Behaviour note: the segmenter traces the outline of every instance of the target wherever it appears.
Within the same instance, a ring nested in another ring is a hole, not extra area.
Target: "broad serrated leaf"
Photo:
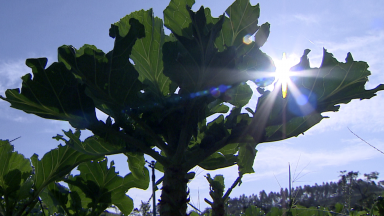
[[[254,143],[243,143],[239,145],[238,162],[238,166],[239,172],[243,174],[250,173],[254,173],[253,166],[253,165],[257,152],[256,148],[255,150],[256,144]]]
[[[39,195],[44,203],[45,203],[48,209],[50,215],[54,215],[54,213],[59,213],[63,214],[65,213],[64,208],[67,208],[67,204],[69,200],[69,193],[70,195],[69,189],[57,183],[51,182],[53,183],[48,184],[47,186]]]
[[[125,152],[127,153],[123,153],[128,157],[127,161],[129,169],[134,177],[141,181],[146,179],[149,178],[149,177],[145,175],[145,170],[147,169],[145,166],[145,161],[144,154],[139,152],[132,153],[130,152]]]
[[[198,165],[204,169],[209,170],[214,170],[227,167],[232,166],[236,164],[238,159],[237,156],[231,154],[225,155],[222,154],[218,152],[217,152],[213,154],[200,163]]]
[[[234,49],[230,47],[222,52],[219,52],[215,47],[214,42],[218,35],[221,29],[223,19],[212,25],[207,25],[203,6],[196,12],[189,10],[191,20],[192,38],[186,37],[173,33],[178,41],[166,42],[163,47],[164,74],[177,84],[180,88],[180,93],[189,94],[201,91],[212,91],[211,88],[219,88],[221,85],[226,86],[230,86],[238,81],[237,71],[235,66],[236,53]]]
[[[275,72],[275,67],[271,58],[259,49],[267,40],[269,33],[269,23],[265,23],[259,29],[258,23],[258,19],[260,11],[259,5],[252,6],[248,0],[236,0],[226,11],[228,17],[225,17],[222,29],[219,36],[215,41],[215,46],[220,52],[231,46],[235,48],[237,57],[236,68],[241,71],[241,76],[234,79],[243,82],[250,80],[263,87],[271,84],[275,80],[271,72]],[[205,13],[208,25],[217,23],[220,18],[212,18],[209,8],[205,8]],[[244,39],[254,34],[256,31],[255,41],[250,41],[248,42]]]
[[[47,59],[45,58],[40,58],[38,59],[27,59],[26,64],[32,69],[33,79],[31,74],[27,74],[22,77],[22,86],[21,93],[19,89],[9,89],[5,92],[6,98],[0,96],[0,98],[11,103],[11,107],[22,110],[27,113],[34,114],[44,118],[68,121],[73,127],[80,128],[85,128],[97,120],[93,102],[84,92],[85,86],[79,84],[74,75],[67,69],[63,63],[54,63],[47,68],[46,69]]]
[[[80,171],[80,175],[74,177],[74,178],[66,180],[66,182],[80,188],[85,195],[93,201],[87,205],[90,208],[94,208],[96,212],[102,212],[112,204],[116,205],[124,214],[129,214],[133,208],[133,200],[125,194],[130,188],[135,187],[143,189],[147,189],[149,182],[149,173],[146,168],[144,174],[148,178],[139,181],[131,174],[129,174],[124,177],[118,176],[112,162],[111,163],[109,169],[107,166],[107,159],[99,162],[89,162],[79,165],[78,170]]]
[[[194,0],[171,0],[169,4],[166,8],[163,13],[164,15],[164,25],[173,32],[178,35],[186,37],[190,39],[192,38],[192,34],[193,30],[192,31],[191,20],[190,15],[187,9],[187,5],[190,9],[195,2]]]
[[[100,158],[99,156],[88,155],[77,151],[68,146],[63,146],[59,145],[58,148],[52,150],[47,153],[43,156],[41,160],[38,159],[38,155],[34,154],[31,158],[32,163],[35,169],[34,182],[34,187],[36,192],[38,193],[44,189],[47,185],[55,181],[59,180],[66,175],[70,173],[72,169],[79,165],[80,163],[92,160],[96,160]]]
[[[116,118],[122,111],[131,107],[137,107],[141,103],[139,98],[140,92],[144,87],[142,83],[138,80],[139,75],[129,60],[132,48],[137,40],[145,36],[144,26],[135,19],[131,18],[129,22],[130,27],[129,32],[124,35],[121,34],[119,27],[115,25],[111,25],[110,32],[110,36],[115,39],[114,49],[106,54],[94,46],[89,45],[85,45],[78,50],[71,46],[63,46],[59,48],[59,61],[64,62],[66,66],[70,69],[72,73],[76,74],[87,87],[87,95],[91,97],[96,104],[97,108],[111,116]]]
[[[118,27],[121,35],[126,35],[130,27],[129,20],[133,18],[137,19],[140,23],[144,24],[145,32],[145,37],[138,39],[133,47],[130,57],[134,62],[134,66],[139,74],[139,80],[146,85],[143,91],[152,93],[157,103],[162,102],[164,96],[174,92],[176,88],[172,88],[170,79],[163,74],[162,48],[165,38],[162,19],[155,17],[154,18],[152,9],[146,11],[142,10],[134,12],[126,16],[116,23],[114,25]]]
[[[69,190],[70,190],[69,203],[69,212],[74,215],[85,216],[89,215],[88,214],[92,209],[89,208],[90,204],[92,203],[92,199],[88,198],[84,192],[78,187],[74,185],[70,184],[68,184]],[[74,178],[71,174],[68,178],[70,180],[74,180]]]
[[[258,122],[264,122],[265,128],[263,142],[279,140],[299,135],[307,130],[319,122],[324,118],[321,113],[331,111],[338,111],[340,103],[348,103],[353,99],[368,99],[376,95],[377,91],[384,90],[384,85],[380,85],[373,89],[369,90],[365,90],[365,84],[368,80],[369,72],[367,63],[354,61],[350,53],[348,53],[345,63],[339,62],[329,53],[324,48],[324,54],[322,63],[319,68],[310,68],[309,61],[307,56],[310,50],[305,50],[300,63],[291,68],[294,73],[291,77],[292,82],[288,86],[288,96],[283,99],[281,91],[281,84],[276,86],[272,92],[265,92],[259,99],[256,110],[256,116],[264,116],[262,121],[260,117]]]
[[[247,105],[253,94],[253,92],[249,85],[246,83],[241,83],[235,87],[230,89],[225,92],[226,97],[228,97],[226,101],[227,102],[237,107],[242,107],[246,105],[246,103]]]
[[[76,130],[74,134],[71,129],[67,131],[63,130],[64,134],[70,139],[68,140],[64,139],[61,135],[56,135],[55,139],[64,141],[67,145],[79,152],[86,154],[97,156],[101,156],[115,154],[122,153],[126,151],[125,144],[123,143],[114,143],[112,144],[101,138],[95,135],[87,138],[83,141],[80,140],[80,136],[81,134],[80,130]]]
[[[8,140],[0,140],[0,189],[0,195],[9,197],[8,204],[10,206],[17,203],[12,203],[13,201],[17,202],[19,198],[20,199],[26,198],[26,195],[22,189],[24,184],[27,184],[27,178],[31,175],[32,169],[30,161],[21,154],[14,152],[14,147],[10,144]]]
[[[221,51],[225,49],[225,46],[234,46],[239,55],[242,55],[248,50],[254,46],[253,44],[251,45],[246,44],[243,40],[245,36],[249,36],[254,34],[259,28],[258,23],[258,19],[260,15],[260,9],[259,4],[252,6],[248,0],[236,0],[232,5],[227,8],[226,12],[227,16],[225,17],[222,29],[220,33],[220,37],[217,38],[215,43],[219,50]]]

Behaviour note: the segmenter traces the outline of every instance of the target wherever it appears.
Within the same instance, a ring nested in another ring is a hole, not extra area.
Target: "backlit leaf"
[[[171,0],[169,4],[164,11],[164,25],[173,32],[178,35],[186,37],[190,39],[192,38],[192,31],[191,20],[190,15],[187,9],[187,5],[190,9],[195,2],[194,0]]]
[[[129,57],[133,60],[135,69],[139,74],[139,80],[146,85],[145,91],[154,94],[156,102],[161,102],[162,97],[174,92],[175,88],[171,88],[171,80],[163,74],[162,48],[165,38],[162,19],[154,17],[152,9],[146,11],[142,10],[134,12],[126,16],[113,25],[118,26],[120,34],[125,35],[127,34],[130,27],[129,20],[133,18],[137,19],[140,23],[144,24],[145,32],[145,37],[138,39],[132,49],[132,53]]]
[[[67,140],[61,137],[61,135],[56,135],[55,139],[64,141],[66,144],[77,151],[87,154],[97,156],[101,156],[115,154],[124,152],[126,149],[124,143],[113,143],[113,144],[95,135],[87,138],[83,141],[80,140],[80,130],[76,130],[75,134],[71,130],[65,131],[63,130],[64,134],[69,138],[71,139]]]
[[[112,25],[110,29],[110,36],[115,39],[114,49],[106,54],[94,46],[89,45],[85,45],[78,50],[71,46],[63,46],[59,48],[59,60],[65,64],[72,73],[76,74],[87,87],[87,95],[93,99],[97,108],[113,117],[117,117],[123,110],[128,109],[128,104],[132,107],[139,107],[139,95],[144,86],[138,79],[139,75],[129,60],[132,48],[137,40],[145,36],[144,26],[135,19],[129,19],[130,28],[128,33],[123,36],[118,26]]]
[[[25,112],[34,114],[44,118],[68,121],[73,127],[84,128],[96,121],[94,105],[91,99],[84,94],[85,86],[79,84],[73,74],[69,71],[67,69],[63,63],[54,63],[46,69],[47,59],[45,58],[38,59],[27,59],[26,64],[32,69],[33,75],[33,80],[31,74],[27,74],[22,77],[23,81],[21,91],[18,89],[8,89],[5,94],[6,98],[0,96],[0,98],[11,103],[11,107],[22,110]]]
[[[143,189],[147,189],[149,182],[149,173],[147,169],[145,169],[143,175],[147,176],[140,181],[131,174],[129,174],[124,177],[118,176],[112,162],[111,163],[109,169],[107,166],[107,159],[99,162],[89,162],[81,164],[78,168],[80,172],[80,174],[71,179],[65,181],[79,188],[85,193],[86,197],[90,198],[93,202],[88,204],[88,207],[93,208],[98,212],[102,212],[112,204],[116,205],[124,214],[129,214],[133,208],[133,201],[126,193],[130,188],[135,187]]]
[[[319,122],[325,117],[321,115],[323,112],[334,111],[338,111],[340,103],[348,103],[353,99],[368,99],[376,95],[377,91],[384,90],[384,85],[380,85],[373,89],[369,90],[365,90],[365,84],[368,80],[369,73],[367,62],[354,61],[350,53],[348,53],[345,63],[339,62],[329,53],[324,49],[323,61],[320,68],[310,68],[309,61],[307,56],[310,50],[305,50],[304,54],[301,59],[300,63],[290,69],[297,74],[291,76],[292,84],[288,84],[288,96],[284,99],[281,94],[281,86],[275,86],[274,92],[265,92],[259,99],[256,111],[256,115],[268,115],[262,121],[266,125],[264,141],[274,141],[296,136],[304,132]]]
[[[96,160],[101,157],[90,155],[84,154],[75,150],[68,146],[63,146],[59,145],[58,148],[52,150],[47,153],[43,156],[41,160],[38,159],[38,155],[34,154],[31,158],[32,163],[35,168],[34,182],[36,191],[39,192],[45,188],[49,183],[59,180],[67,174],[69,174],[71,170],[83,162],[92,160]]]
[[[20,200],[26,199],[30,194],[31,186],[31,182],[29,176],[31,175],[32,169],[30,161],[21,154],[14,152],[14,147],[10,144],[8,140],[0,140],[0,196],[5,208],[7,208],[3,210],[11,214],[14,210],[15,206],[22,203]],[[4,197],[6,197],[4,202]]]

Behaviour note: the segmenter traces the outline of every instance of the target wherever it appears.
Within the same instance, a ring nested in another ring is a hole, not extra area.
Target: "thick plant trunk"
[[[187,208],[187,202],[189,201],[187,198],[188,195],[187,188],[188,179],[186,177],[187,172],[183,171],[180,164],[177,166],[170,167],[168,168],[164,168],[164,175],[162,191],[160,205],[160,216],[184,216],[188,214],[186,214]]]

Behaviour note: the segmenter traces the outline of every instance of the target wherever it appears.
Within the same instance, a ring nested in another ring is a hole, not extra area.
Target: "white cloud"
[[[294,18],[302,22],[303,22],[308,25],[311,24],[318,23],[319,21],[319,17],[315,15],[311,14],[297,14],[293,15]]]
[[[16,61],[0,62],[0,78],[1,76],[0,83],[0,95],[4,95],[5,90],[11,88],[20,88],[21,86],[21,77],[26,74],[31,72],[31,69],[25,65],[25,60],[14,60]]]
[[[312,134],[314,130],[317,133],[322,133],[328,131],[338,130],[343,129],[348,127],[352,129],[357,131],[376,132],[384,131],[384,114],[381,108],[384,107],[384,93],[380,92],[379,91],[378,95],[368,100],[354,100],[347,104],[342,104],[338,112],[331,112],[323,113],[324,116],[329,116],[330,118],[323,119],[320,123],[316,125],[308,131],[308,134]]]

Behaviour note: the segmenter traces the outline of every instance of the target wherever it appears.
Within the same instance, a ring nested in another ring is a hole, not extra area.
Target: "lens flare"
[[[243,39],[243,43],[249,45],[251,43],[252,43],[251,35],[248,35],[248,34],[244,36]]]

